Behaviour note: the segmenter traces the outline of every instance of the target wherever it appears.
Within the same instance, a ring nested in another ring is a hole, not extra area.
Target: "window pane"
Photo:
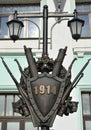
[[[90,114],[90,105],[89,98],[89,94],[82,94],[82,102],[83,110],[83,114]]]
[[[86,10],[90,11],[90,4],[86,4],[83,6],[84,10]]]
[[[7,100],[6,109],[6,115],[10,116],[13,115],[12,104],[13,100],[13,96],[11,95],[9,96],[7,96]]]
[[[91,130],[91,121],[85,121],[86,130]]]
[[[82,32],[81,37],[87,37],[85,38],[91,37],[90,22],[89,24],[90,19],[89,21],[90,17],[90,15],[89,15],[91,11],[91,7],[90,9],[91,4],[89,3],[84,3],[86,2],[79,4],[76,5],[77,11],[79,12],[78,15],[79,13],[79,18],[85,21],[84,25],[82,29]]]
[[[79,4],[76,6],[77,10],[88,11],[90,10],[90,4],[88,4],[82,3],[84,4]]]
[[[84,25],[82,29],[82,32],[81,37],[90,37],[90,33],[89,20],[88,14],[82,14],[84,15],[79,15],[79,18],[83,20],[84,20],[85,24],[84,22]]]
[[[0,116],[4,116],[4,112],[5,108],[4,109],[5,100],[5,96],[1,95],[0,96]]]
[[[36,129],[31,122],[25,122],[25,130],[36,130]]]
[[[32,18],[32,19],[30,19],[30,21],[28,22],[28,28],[30,29],[28,30],[28,37],[39,37],[39,30],[38,27],[35,24],[39,25],[39,19],[38,18]],[[34,22],[33,24],[32,21]],[[36,23],[34,24],[34,23]]]
[[[8,28],[6,24],[8,21],[8,17],[0,17],[0,38],[8,38]]]
[[[0,6],[0,12],[6,13],[11,12],[15,12],[16,9],[18,12],[26,12],[35,11],[39,11],[40,9],[40,5],[18,5],[20,6],[16,5],[17,6],[12,5],[9,5],[5,6]]]
[[[16,94],[15,98],[15,102],[16,102],[20,99]],[[14,112],[14,115],[17,116],[21,116],[21,114]]]
[[[40,9],[40,5],[39,4],[37,5],[24,5],[14,6],[10,5],[4,6],[0,6],[0,12],[6,14],[7,17],[7,14],[12,12],[12,15],[15,11],[16,9],[18,12],[19,13],[24,12],[28,13],[26,12],[30,13],[32,10],[32,12],[37,11],[41,10]],[[9,38],[8,32],[8,28],[6,24],[7,23],[9,18],[4,16],[0,17],[0,38]],[[36,27],[32,26],[30,27],[30,25],[28,26],[24,26],[25,30],[24,28],[22,32],[21,31],[21,36],[19,37],[24,38],[28,38],[28,36],[31,38],[33,34],[33,37],[38,37],[38,30],[36,30]],[[35,23],[36,21],[38,25],[40,23],[34,19]],[[27,31],[27,35],[25,35],[26,33]],[[33,32],[33,33],[30,32],[34,31]],[[28,28],[29,26],[30,28]]]
[[[19,130],[19,122],[8,122],[7,125],[7,130]]]

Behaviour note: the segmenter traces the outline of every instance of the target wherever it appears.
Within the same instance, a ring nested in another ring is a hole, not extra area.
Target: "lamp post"
[[[45,10],[43,14],[43,15],[39,13],[39,14],[37,13],[29,15],[25,15],[26,18],[27,17],[34,17],[32,18],[38,17],[40,18],[41,16],[44,20],[45,15],[46,17],[44,21],[46,22],[43,24],[43,28],[44,27],[46,31],[47,28],[44,26],[49,26],[47,24],[49,23],[46,23],[48,18],[53,17],[51,18],[56,17],[60,17],[58,18],[63,17],[74,17],[72,20],[68,21],[68,25],[70,28],[72,34],[72,38],[76,40],[78,40],[80,38],[82,29],[82,26],[84,26],[84,21],[80,19],[78,19],[77,14],[78,14],[76,10],[74,10],[74,14],[63,14],[65,13],[61,14],[53,13],[48,13],[48,11],[47,6],[44,6]],[[14,41],[18,40],[22,29],[22,27],[24,27],[23,23],[21,22],[23,21],[19,21],[18,18],[18,17],[20,18],[25,17],[21,15],[18,16],[18,14],[16,10],[14,14],[14,19],[8,22],[7,21],[8,28],[9,26],[9,31],[11,39]],[[45,42],[45,38],[46,37],[43,37],[43,38]],[[48,34],[46,34],[44,33],[45,36]],[[45,45],[44,43],[43,45]]]
[[[18,82],[11,72],[9,68],[3,58],[2,57],[2,61],[5,67],[16,85],[21,97],[18,101],[13,103],[13,107],[14,111],[19,113],[24,116],[31,116],[32,121],[35,127],[41,127],[42,130],[49,130],[50,126],[51,128],[55,119],[56,115],[63,116],[64,114],[68,116],[69,114],[77,111],[78,102],[72,101],[71,102],[72,97],[70,97],[70,94],[73,89],[77,84],[79,81],[83,76],[83,72],[84,70],[87,66],[89,62],[89,59],[86,63],[82,68],[73,81],[71,83],[71,72],[72,66],[76,59],[74,59],[67,70],[65,68],[62,64],[67,50],[67,47],[63,48],[65,49],[60,49],[57,58],[54,60],[48,57],[48,50],[47,46],[48,44],[47,42],[48,38],[47,33],[48,35],[48,17],[52,17],[53,15],[48,16],[48,6],[45,5],[43,9],[43,50],[42,57],[36,62],[33,57],[33,55],[31,49],[24,46],[25,55],[27,59],[28,65],[28,67],[23,70],[18,60],[16,58],[15,61],[16,61],[20,71],[21,75],[20,83],[18,83]],[[15,26],[15,22],[17,20],[13,20],[7,23],[10,28],[11,26],[10,32],[12,40],[16,41],[19,37],[19,35],[17,36],[19,29],[16,29],[17,32],[13,31]],[[77,25],[77,27],[81,27],[83,26],[78,26],[79,22],[82,22],[79,24],[83,25],[83,21],[81,19],[81,21],[75,18],[75,19],[69,22],[68,26],[72,25],[71,22],[75,22],[74,23],[73,25]],[[78,31],[75,31],[75,38],[76,40],[81,37],[77,37],[78,35]],[[20,22],[16,22],[17,23],[19,23],[19,27],[24,25]],[[54,17],[57,17],[57,15],[54,14]],[[64,17],[69,16],[69,15],[64,16]],[[40,15],[37,17],[41,17]],[[70,15],[71,16],[73,16],[74,15]]]

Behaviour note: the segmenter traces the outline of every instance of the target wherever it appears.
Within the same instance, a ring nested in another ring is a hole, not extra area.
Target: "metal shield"
[[[31,99],[35,101],[32,102],[31,100],[31,102],[33,106],[37,113],[37,109],[38,107],[38,109],[42,115],[43,117],[47,116],[49,112],[51,112],[52,109],[56,102],[60,91],[59,92],[60,88],[60,82],[55,79],[51,77],[50,77],[45,76],[41,77],[29,83],[31,84],[29,88],[30,91],[32,91],[29,95],[31,96],[28,96],[32,98]],[[36,107],[37,105],[37,108]]]

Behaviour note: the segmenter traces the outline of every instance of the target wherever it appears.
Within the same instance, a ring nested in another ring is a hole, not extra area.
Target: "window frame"
[[[0,118],[1,118],[5,117],[3,118],[8,117],[8,118],[15,117],[19,118],[18,117],[20,118],[22,116],[18,116],[14,115],[14,112],[12,110],[12,115],[7,115],[6,108],[7,110],[6,106],[7,108],[7,96],[8,96],[12,95],[13,97],[13,102],[15,98],[15,96],[19,95],[19,92],[17,90],[15,91],[10,90],[12,91],[7,90],[9,91],[0,91],[0,96],[3,95],[5,96],[4,109],[4,115],[2,117],[0,114]],[[12,105],[12,104],[11,103],[11,105]]]
[[[26,130],[24,129],[25,127],[25,123],[27,122],[31,122],[32,124],[31,116],[27,117],[21,116],[13,116],[15,115],[10,116],[4,115],[5,116],[0,116],[0,122],[2,123],[1,126],[1,130],[7,130],[7,123],[10,122],[19,122],[19,130]],[[15,95],[13,96],[18,95],[19,95],[19,92],[17,90],[13,91],[9,90],[11,91],[7,90],[9,91],[0,91],[0,95]],[[12,104],[11,103],[11,105],[12,105]],[[38,127],[38,129],[39,129],[39,128]],[[36,130],[37,130],[37,129],[36,128]]]
[[[82,98],[82,94],[89,94],[90,95],[89,98],[90,110],[90,114],[84,114],[83,111],[83,104],[82,107],[82,112],[83,124],[83,129],[86,130],[85,122],[87,121],[91,121],[91,91],[81,91],[81,103],[83,101]]]
[[[25,123],[27,122],[31,122],[32,124],[31,118],[21,117],[12,117],[14,116],[10,117],[6,116],[8,117],[0,117],[0,122],[2,122],[1,129],[2,130],[7,130],[7,123],[10,122],[8,123],[13,122],[18,122],[19,124],[19,130],[26,130],[24,129],[25,127]]]
[[[76,7],[78,14],[78,16],[81,15],[88,15],[89,22],[88,20],[89,26],[88,24],[89,28],[89,32],[88,30],[89,33],[89,36],[81,36],[81,39],[90,39],[91,37],[91,22],[90,18],[91,14],[91,2],[76,2]],[[85,9],[81,10],[78,10],[77,7],[79,5],[84,5],[82,6],[86,5],[90,5],[89,9],[90,7],[90,10],[83,10]],[[79,17],[79,18],[80,18],[81,17]],[[85,27],[85,24],[84,25]]]
[[[30,20],[24,20],[23,17],[21,21],[24,22],[24,30],[22,31],[23,33],[23,37],[20,37],[20,40],[24,40],[35,39],[39,39],[39,34],[40,36],[39,31],[41,31],[37,29],[39,28],[36,28],[38,26],[35,26],[36,25],[31,22],[28,21]],[[20,7],[18,6],[22,7],[26,6],[25,7],[27,6],[30,7],[31,5],[31,7],[34,6],[38,8],[39,8],[40,11],[40,3],[33,3],[29,6],[29,4],[24,4],[16,5],[18,4],[11,5],[7,4],[3,5],[0,5],[0,7],[5,6],[3,7],[7,7],[11,6],[12,8],[16,7]],[[30,30],[28,27],[31,23],[37,31],[38,30],[38,31],[38,35],[37,33],[38,36],[33,36],[32,37],[28,35],[29,33],[29,31],[26,31],[29,29]],[[0,15],[0,17],[8,17],[8,20],[9,20],[13,17],[9,17],[10,16],[15,12],[11,13],[13,12],[1,12]],[[9,29],[8,32],[5,38],[5,35],[2,36],[1,34],[0,40],[6,40],[10,39],[9,33]],[[37,9],[33,10],[35,11],[28,11],[30,12],[26,11],[26,15],[28,12],[28,14],[32,12],[34,13],[35,12],[40,12],[35,10]],[[21,13],[25,11],[20,12],[22,11],[18,11],[18,14],[23,14]],[[39,25],[40,27],[40,21],[39,23],[38,27]],[[37,24],[36,21],[35,23]],[[8,27],[7,28],[8,30]]]

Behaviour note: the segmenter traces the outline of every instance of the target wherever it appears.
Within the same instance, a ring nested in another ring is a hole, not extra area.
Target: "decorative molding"
[[[66,0],[53,0],[54,2],[55,7],[57,12],[62,12],[65,4],[66,2]]]
[[[6,40],[1,40],[0,43],[0,55],[13,55],[11,54],[18,55],[24,55],[24,45],[25,45],[30,48],[32,48],[32,51],[35,53],[41,54],[42,50],[42,48],[39,49],[39,45],[38,40],[32,40],[26,41],[28,40],[21,41],[23,40],[16,41],[16,43],[14,43],[10,40],[4,41]]]
[[[78,57],[84,57],[85,54],[91,54],[91,47],[75,47],[73,48],[73,52],[75,55],[76,53]]]

